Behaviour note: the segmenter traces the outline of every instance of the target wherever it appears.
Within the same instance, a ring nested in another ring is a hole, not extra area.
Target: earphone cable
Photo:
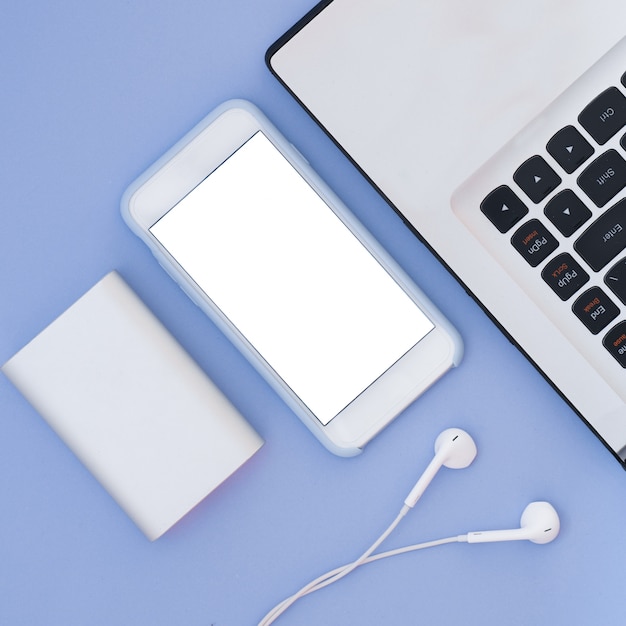
[[[260,626],[269,626],[285,611],[300,598],[319,590],[337,581],[358,567],[384,559],[415,551],[436,547],[452,543],[467,542],[467,535],[463,534],[435,540],[414,544],[380,553],[373,554],[373,549],[366,558],[361,557],[354,562],[340,566],[320,576],[291,596],[280,603],[269,612],[258,625]],[[376,541],[377,545],[381,544],[391,531],[386,532],[385,537]]]
[[[303,587],[297,592],[280,603],[270,610],[266,616],[260,621],[259,626],[268,626],[301,597],[308,594],[323,588],[339,580],[347,575],[365,562],[393,531],[411,508],[405,504],[395,519],[370,547],[356,560],[333,571],[331,575],[325,574],[312,581]]]

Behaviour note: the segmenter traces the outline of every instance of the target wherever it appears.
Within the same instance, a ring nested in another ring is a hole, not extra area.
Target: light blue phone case
[[[282,135],[257,107],[244,100],[231,100],[216,108],[130,185],[125,192],[121,201],[122,216],[132,231],[146,243],[162,266],[238,348],[323,444],[332,452],[341,456],[352,456],[361,452],[363,445],[381,429],[374,431],[369,438],[358,445],[339,445],[326,437],[315,417],[286,384],[223,314],[209,299],[205,298],[193,281],[164,254],[155,238],[135,218],[132,213],[133,196],[156,174],[160,172],[218,118],[231,109],[245,109],[258,123],[260,129],[283,155],[330,207],[339,218],[436,325],[447,334],[451,345],[449,363],[426,384],[420,393],[433,383],[451,367],[457,366],[462,357],[463,345],[458,333],[407,275],[381,247],[311,167],[301,154]],[[394,417],[419,395],[418,393],[394,406]],[[381,427],[386,426],[392,419],[388,419]]]

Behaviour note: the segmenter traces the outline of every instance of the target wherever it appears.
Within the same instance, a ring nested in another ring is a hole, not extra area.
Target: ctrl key
[[[621,367],[626,369],[626,321],[622,321],[613,328],[603,339],[603,344],[605,347],[618,362],[621,366]]]

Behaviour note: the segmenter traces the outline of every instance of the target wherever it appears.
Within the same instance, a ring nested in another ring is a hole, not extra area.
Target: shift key
[[[603,207],[619,193],[626,185],[626,162],[616,150],[610,149],[595,160],[582,172],[578,179],[578,184],[594,203],[599,207]]]
[[[575,249],[594,271],[599,271],[618,255],[626,246],[626,199],[623,199],[604,213],[590,226],[584,232],[577,240],[574,245]]]

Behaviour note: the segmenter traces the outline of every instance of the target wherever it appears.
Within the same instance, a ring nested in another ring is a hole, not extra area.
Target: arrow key
[[[569,237],[589,219],[593,215],[587,207],[572,190],[566,189],[558,194],[546,204],[544,212],[547,217],[564,236]]]
[[[515,224],[521,220],[523,216],[528,213],[528,209],[515,193],[507,185],[502,185],[490,193],[483,201],[480,206],[481,210],[501,233],[505,233]]]
[[[533,202],[537,204],[545,198],[555,189],[560,185],[561,179],[556,173],[540,155],[536,155],[526,160],[513,174],[513,179]]]
[[[548,142],[546,148],[549,153],[568,174],[572,173],[593,155],[594,150],[591,145],[574,126],[570,126],[565,127],[556,133]]]

